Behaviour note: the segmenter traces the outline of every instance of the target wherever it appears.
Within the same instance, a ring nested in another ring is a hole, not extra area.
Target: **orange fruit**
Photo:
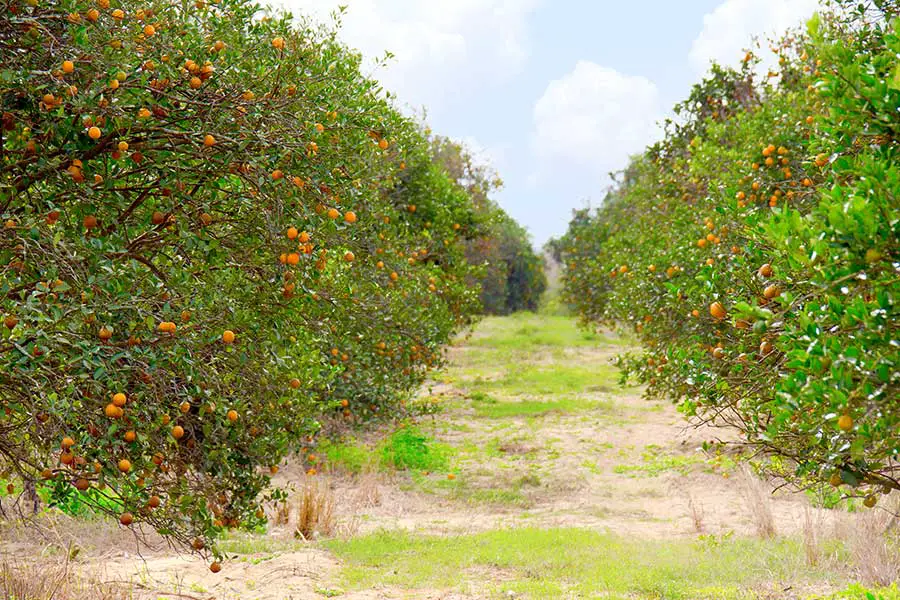
[[[98,223],[97,217],[93,215],[89,215],[84,217],[83,224],[85,228],[89,230],[97,227]]]
[[[133,522],[133,515],[129,512],[124,512],[120,517],[120,523],[125,526],[130,526]]]
[[[290,380],[290,387],[294,389],[299,389],[301,385],[301,384],[300,380],[296,378],[294,378]]]
[[[232,344],[235,340],[235,335],[233,331],[229,330],[225,330],[222,335],[222,341],[226,344]]]
[[[125,442],[130,443],[134,442],[136,438],[136,434],[133,430],[129,430],[124,434],[124,438]]]
[[[780,290],[778,286],[773,284],[766,287],[763,293],[764,297],[769,300],[773,299],[780,294]]]
[[[101,130],[97,126],[93,126],[88,129],[88,135],[91,139],[96,140],[100,138],[102,134]]]
[[[210,566],[210,571],[214,573],[219,573],[221,570],[221,564],[218,562],[212,562]],[[277,38],[275,39],[279,39],[281,38]]]
[[[63,73],[67,74],[71,74],[74,70],[74,64],[73,62],[69,60],[65,60],[62,64],[62,69]]]
[[[293,265],[297,265],[299,262],[300,257],[298,253],[289,253],[286,258],[288,264]]]
[[[354,211],[347,211],[344,216],[345,223],[346,222],[351,224],[356,222],[357,221],[357,217]]]
[[[78,478],[74,483],[75,488],[80,491],[86,491],[90,487],[90,483],[87,479],[83,478]]]
[[[123,393],[120,392],[113,395],[112,400],[113,404],[117,407],[123,407],[127,401],[127,396]]]
[[[109,329],[105,327],[101,327],[98,333],[98,336],[101,340],[106,341],[112,337],[112,333]]]
[[[149,498],[147,505],[151,508],[156,508],[160,506],[161,502],[160,498],[158,496],[154,495]]]
[[[184,430],[181,426],[177,425],[171,429],[171,435],[176,439],[181,439],[184,435],[185,434]]]
[[[104,414],[109,418],[116,418],[120,416],[119,413],[122,410],[114,404],[110,403],[111,404],[107,404],[104,410]]]
[[[232,409],[227,412],[227,419],[232,422],[236,422],[237,421],[239,417],[237,411],[236,411]]]
[[[62,448],[67,450],[68,449],[75,445],[75,441],[70,437],[67,436],[62,439],[61,446]]]
[[[764,278],[768,278],[772,276],[774,272],[772,267],[770,264],[766,263],[759,268],[758,271],[759,276]]]
[[[283,50],[285,46],[285,42],[283,38],[279,36],[274,38],[271,43],[273,47],[279,50]]]
[[[344,255],[344,257],[345,261],[350,262],[351,262],[355,259],[355,255],[351,251],[347,251]]]
[[[309,242],[310,240],[310,236],[308,232],[304,231],[299,234],[298,239],[299,242],[304,244]]]
[[[711,304],[709,308],[710,315],[719,320],[724,319],[727,314],[724,307],[721,303],[717,301]]]
[[[853,418],[849,415],[845,414],[838,418],[838,426],[842,431],[847,432],[852,431],[854,423]]]
[[[204,146],[208,148],[211,147],[216,144],[216,140],[212,135],[208,134],[206,134],[203,141]]]
[[[127,459],[121,459],[118,463],[118,468],[121,472],[126,473],[130,471],[132,467],[131,462]]]
[[[297,238],[299,234],[297,229],[294,227],[289,227],[286,234],[288,238],[292,240]]]

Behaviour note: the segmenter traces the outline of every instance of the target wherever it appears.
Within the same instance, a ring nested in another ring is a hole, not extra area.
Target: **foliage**
[[[634,159],[597,212],[576,212],[565,237],[554,244],[565,264],[565,297],[587,323],[625,324],[636,332],[645,350],[621,358],[625,374],[648,384],[648,395],[672,397],[688,417],[739,429],[747,442],[779,458],[777,474],[805,487],[826,480],[873,505],[879,494],[900,488],[900,359],[897,300],[900,289],[900,171],[897,167],[900,93],[900,22],[896,3],[833,2],[810,21],[807,34],[792,34],[773,48],[779,65],[759,83],[760,58],[748,51],[741,70],[715,69],[676,110],[676,119],[667,123],[665,139]]]
[[[0,90],[3,136],[0,181],[0,310],[4,318],[0,349],[0,477],[31,483],[42,478],[53,503],[85,502],[120,519],[124,525],[147,523],[177,541],[202,550],[225,528],[261,524],[260,502],[282,495],[268,488],[270,475],[287,452],[315,434],[324,411],[352,421],[393,411],[440,361],[440,348],[478,307],[477,291],[468,286],[467,240],[481,235],[472,200],[433,158],[428,135],[394,109],[377,84],[360,73],[360,57],[337,42],[335,31],[261,9],[250,1],[3,0],[0,6]]]
[[[481,224],[481,233],[467,240],[466,256],[470,263],[480,268],[480,273],[470,276],[480,286],[483,311],[488,314],[507,314],[521,310],[535,311],[547,284],[542,258],[535,253],[526,230],[507,214],[488,195],[502,187],[502,181],[486,166],[477,164],[469,152],[461,145],[446,138],[437,137],[432,141],[435,160],[445,168],[450,176],[467,191],[475,206],[474,221],[467,225]]]

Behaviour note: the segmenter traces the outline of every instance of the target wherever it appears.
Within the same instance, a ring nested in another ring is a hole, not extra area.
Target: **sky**
[[[609,173],[625,168],[629,157],[660,137],[659,123],[705,74],[711,61],[737,65],[754,35],[767,36],[803,23],[816,9],[818,0],[270,0],[293,12],[327,20],[339,4],[347,7],[342,19],[341,39],[371,60],[368,72],[395,94],[402,109],[409,114],[425,114],[434,132],[465,143],[476,157],[493,165],[506,185],[493,197],[511,215],[528,229],[536,248],[565,231],[573,209],[598,205],[610,184]],[[389,50],[395,57],[383,68],[374,65]]]

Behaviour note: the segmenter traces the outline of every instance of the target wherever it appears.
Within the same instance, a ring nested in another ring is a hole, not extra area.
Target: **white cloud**
[[[813,14],[819,5],[819,0],[726,0],[703,17],[703,29],[693,43],[689,55],[690,64],[697,73],[705,73],[712,61],[725,65],[732,65],[738,62],[743,55],[742,50],[749,46],[753,37],[777,36],[792,27],[800,25]]]
[[[396,93],[400,101],[417,109],[423,106],[430,108],[452,105],[483,86],[500,84],[522,67],[528,55],[527,18],[541,0],[455,0],[451,1],[419,0],[269,0],[274,4],[283,6],[295,13],[325,19],[341,4],[349,6],[343,17],[341,37],[349,45],[361,51],[370,63],[390,51],[395,57],[386,67],[372,72],[387,89]]]
[[[572,72],[550,83],[534,107],[533,114],[535,130],[532,141],[534,153],[541,162],[542,171],[546,173],[560,169],[592,169],[594,186],[610,172],[624,167],[629,156],[640,151],[658,136],[659,130],[657,123],[660,117],[659,93],[655,84],[644,77],[626,75],[588,61],[579,61]]]

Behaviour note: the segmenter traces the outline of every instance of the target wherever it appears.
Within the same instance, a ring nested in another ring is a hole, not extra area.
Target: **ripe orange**
[[[758,269],[758,273],[760,277],[767,278],[771,277],[775,271],[769,263],[764,264]]]
[[[121,472],[126,473],[130,471],[132,466],[128,459],[121,459],[118,463],[118,468]]]
[[[299,389],[301,385],[300,379],[294,378],[292,379],[291,379],[289,384],[291,388],[295,389]]]
[[[87,479],[83,478],[79,478],[74,482],[74,486],[77,490],[82,491],[86,491],[90,487],[90,483]]]
[[[149,25],[149,24],[144,27],[143,32],[146,37],[150,37],[154,35],[156,33],[155,29],[156,28],[152,25]]]
[[[389,143],[386,139],[382,138],[379,142],[378,145],[380,149],[385,150],[389,147]]]
[[[399,278],[399,274],[398,276],[397,272],[394,271],[390,273],[390,276],[389,276],[392,281],[397,281]]]
[[[156,495],[154,495],[149,498],[148,503],[147,503],[150,508],[156,508],[160,506],[161,502],[160,498]]]
[[[9,329],[14,329],[18,323],[18,318],[13,315],[7,315],[4,319],[4,325]]]
[[[286,258],[287,263],[291,265],[296,265],[299,263],[300,257],[298,253],[289,253]]]
[[[274,38],[271,43],[273,47],[279,50],[283,50],[285,46],[285,40],[281,37],[280,36]]]
[[[283,178],[283,172],[279,169],[274,169],[276,170],[272,171],[271,176],[273,180],[279,180]]]
[[[62,439],[61,446],[63,449],[67,450],[73,446],[75,445],[75,441],[70,437],[67,436]]]
[[[111,404],[107,404],[104,410],[104,414],[109,418],[119,418],[121,409],[114,404],[110,403]]]
[[[98,223],[97,217],[93,215],[89,215],[84,217],[83,224],[85,228],[89,230],[97,227]]]
[[[208,148],[211,147],[216,144],[216,140],[212,135],[208,134],[206,134],[203,141],[204,146]]]
[[[62,69],[63,73],[68,74],[69,74],[73,73],[74,69],[74,64],[73,62],[69,60],[65,60],[62,64]]]
[[[185,401],[180,404],[179,408],[180,410],[183,414],[187,414],[191,409],[191,405],[189,402]]]
[[[344,216],[345,223],[346,222],[351,224],[356,222],[357,221],[357,217],[354,211],[347,211]]]
[[[854,423],[853,418],[849,415],[845,414],[838,418],[838,427],[843,431],[848,432],[852,430]]]
[[[136,438],[136,434],[133,430],[129,430],[124,434],[123,438],[125,442],[130,443],[134,442]]]
[[[340,216],[340,212],[335,208],[329,208],[327,212],[327,214],[328,218],[332,219],[336,219]]]
[[[185,434],[184,430],[181,426],[177,425],[171,429],[171,435],[176,439],[181,439]]]
[[[724,307],[721,303],[717,301],[711,304],[709,308],[710,315],[716,319],[720,320],[725,318],[727,314]]]
[[[112,337],[112,333],[109,329],[105,327],[101,327],[98,333],[99,338],[104,341],[108,341]]]
[[[222,335],[222,341],[226,344],[232,344],[235,340],[235,335],[233,331],[229,330],[225,330]]]
[[[237,421],[239,417],[237,411],[236,411],[232,409],[228,411],[226,415],[228,420],[232,422],[236,422]]]
[[[112,400],[113,404],[117,407],[124,407],[127,401],[127,396],[123,393],[120,392],[113,395]]]
[[[102,134],[101,130],[97,126],[93,126],[88,129],[88,134],[91,139],[96,140],[100,138]]]
[[[134,519],[132,514],[129,512],[124,512],[120,517],[120,523],[125,526],[130,526],[133,522]]]
[[[195,89],[199,89],[202,85],[202,81],[199,77],[193,76],[195,77],[191,77],[189,84],[190,88]]]
[[[299,234],[297,229],[296,228],[292,226],[287,229],[287,233],[286,234],[288,238],[292,240],[297,238]]]
[[[299,234],[298,239],[299,242],[305,244],[309,242],[310,240],[310,236],[308,232],[304,231]]]
[[[351,262],[355,259],[355,255],[351,251],[347,251],[344,255],[344,257],[345,261],[350,262]]]
[[[219,573],[221,570],[221,564],[218,562],[212,562],[210,566],[210,571],[214,573]],[[277,38],[275,39],[279,39],[281,38]]]
[[[766,287],[763,293],[764,297],[769,300],[773,299],[780,294],[780,290],[778,286],[773,284]]]

